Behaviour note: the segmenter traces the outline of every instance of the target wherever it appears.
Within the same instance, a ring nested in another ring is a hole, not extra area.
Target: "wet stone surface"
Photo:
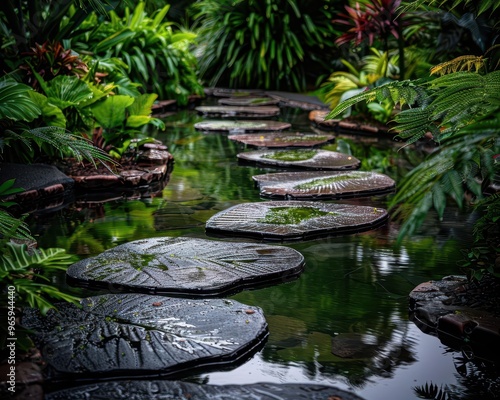
[[[44,400],[85,400],[89,399],[128,400],[188,399],[193,400],[221,399],[257,400],[362,400],[362,398],[346,391],[324,385],[259,383],[246,385],[200,385],[192,383],[177,381],[129,381],[105,382],[53,392],[47,395]]]
[[[360,166],[360,160],[350,155],[332,151],[315,149],[296,149],[292,150],[259,150],[237,154],[238,159],[244,162],[248,162],[265,165],[270,165],[284,168],[288,167],[305,169],[328,170],[347,170],[358,169]]]
[[[222,105],[241,106],[262,106],[275,105],[279,103],[279,100],[270,97],[264,96],[241,96],[237,97],[222,98],[217,102]]]
[[[73,190],[76,182],[54,166],[43,164],[33,164],[29,165],[9,163],[0,163],[0,184],[11,179],[15,179],[13,188],[22,188],[24,191],[4,197],[2,201],[11,201],[15,203],[10,210],[15,209],[21,212],[31,212],[46,209],[55,209],[62,206],[70,200],[73,195]]]
[[[199,113],[205,115],[209,117],[223,117],[228,118],[237,117],[260,118],[272,117],[279,115],[280,111],[279,107],[269,106],[265,106],[257,107],[251,106],[247,107],[243,106],[200,106],[195,108]]]
[[[22,315],[22,326],[33,331],[32,336],[46,364],[44,372],[48,381],[89,379],[94,378],[117,377],[165,376],[188,370],[208,368],[212,366],[223,366],[244,360],[260,346],[268,335],[267,325],[261,309],[227,299],[194,300],[135,294],[111,294],[86,298],[81,301],[81,308],[67,303],[57,305],[58,311],[51,309],[44,318],[38,310],[27,308]]]
[[[250,146],[271,148],[272,147],[312,147],[334,141],[335,137],[332,135],[323,135],[307,133],[301,133],[297,132],[293,133],[267,133],[262,133],[231,135],[227,137],[231,140],[237,141]]]
[[[270,202],[244,203],[234,206],[215,215],[206,222],[206,233],[235,236],[255,237],[267,240],[302,240],[331,235],[347,234],[372,229],[385,223],[388,217],[387,210],[372,207],[300,201],[274,201]]]
[[[500,362],[500,317],[480,308],[476,309],[469,306],[462,305],[457,301],[467,288],[467,278],[460,276],[448,276],[439,281],[431,281],[422,283],[412,290],[409,297],[411,316],[416,325],[424,332],[438,336],[441,342],[453,348],[463,350],[471,358],[477,358],[496,362]]]
[[[260,120],[244,120],[234,121],[212,120],[207,120],[194,124],[195,129],[203,131],[223,131],[231,133],[242,133],[254,131],[280,131],[291,128],[291,124],[287,122]]]
[[[385,175],[373,172],[359,171],[340,172],[310,171],[302,172],[289,172],[258,175],[252,177],[259,187],[261,196],[270,198],[289,199],[335,199],[368,196],[392,192],[395,187],[395,181],[389,177]]]
[[[116,290],[137,291],[153,294],[176,294],[198,296],[212,296],[235,292],[248,287],[279,282],[295,277],[303,271],[304,257],[296,250],[286,247],[240,242],[236,243],[190,238],[175,238],[163,237],[133,241],[108,250],[95,257],[84,259],[70,266],[67,271],[67,279],[70,284],[87,287],[104,288],[112,287]]]

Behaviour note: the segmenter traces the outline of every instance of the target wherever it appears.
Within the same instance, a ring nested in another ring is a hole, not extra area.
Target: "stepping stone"
[[[300,201],[272,201],[270,202],[242,203],[218,213],[209,219],[206,224],[207,233],[233,236],[255,237],[267,240],[303,240],[332,235],[347,234],[359,232],[372,229],[381,225],[388,219],[387,210],[372,207]]]
[[[331,135],[325,135],[295,132],[297,133],[276,133],[264,134],[260,133],[232,135],[228,136],[229,139],[243,143],[247,145],[259,147],[311,147],[330,142],[335,140],[335,136]]]
[[[195,108],[198,112],[207,116],[212,117],[253,117],[260,118],[271,117],[279,115],[280,111],[279,107],[269,106],[256,107],[248,106],[250,107],[236,106],[200,106]]]
[[[350,170],[360,168],[360,160],[352,156],[342,153],[332,151],[315,149],[295,149],[293,150],[258,150],[249,152],[239,153],[237,156],[239,160],[265,165],[270,165],[278,167],[287,167],[307,169],[326,170]]]
[[[172,294],[204,296],[215,296],[230,292],[235,293],[243,288],[283,281],[284,278],[294,278],[303,271],[304,259],[300,253],[291,248],[250,243],[234,243],[191,238],[181,238],[161,237],[133,241],[105,251],[97,256],[81,260],[69,267],[67,271],[68,283],[82,287],[105,288],[111,287],[122,290],[154,294]]]
[[[256,96],[241,96],[237,97],[222,98],[218,100],[219,105],[242,106],[264,106],[275,105],[279,103],[279,100],[270,97],[264,96],[260,97]]]
[[[248,120],[230,121],[210,120],[199,122],[194,125],[196,130],[211,131],[227,131],[231,133],[244,133],[250,131],[279,131],[291,128],[291,124],[286,122],[274,121]]]
[[[216,399],[263,400],[354,400],[362,400],[362,398],[346,391],[329,386],[324,385],[300,383],[283,384],[269,383],[259,383],[243,385],[220,385],[198,384],[179,381],[160,380],[136,381],[128,380],[113,382],[100,382],[89,385],[57,391],[46,395],[44,400],[80,400],[97,399],[130,400],[133,393],[133,400],[191,399],[196,400]]]
[[[247,96],[259,97],[266,96],[265,92],[257,89],[253,90],[236,89],[220,88],[213,88],[212,90],[208,89],[205,90],[207,95],[211,95],[217,97],[249,97]]]
[[[70,380],[117,377],[165,376],[201,367],[228,365],[252,355],[268,336],[267,324],[260,308],[225,299],[196,300],[172,298],[139,294],[109,294],[82,299],[81,308],[69,303],[57,304],[57,310],[51,309],[44,318],[37,309],[25,309],[22,319],[22,326],[33,331],[32,335],[46,365],[45,371],[49,380],[62,378]]]
[[[336,199],[377,195],[393,192],[395,188],[395,181],[389,177],[380,173],[361,171],[338,172],[316,171],[312,172],[308,171],[302,172],[293,172],[275,173],[253,176],[252,179],[256,182],[260,189],[260,195],[264,197],[274,198],[295,199]]]

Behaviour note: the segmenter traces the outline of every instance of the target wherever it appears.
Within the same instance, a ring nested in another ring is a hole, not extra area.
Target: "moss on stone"
[[[264,218],[258,219],[257,222],[270,224],[289,225],[297,224],[310,219],[327,215],[336,215],[336,213],[330,212],[326,212],[314,207],[274,207],[269,209]]]
[[[307,160],[313,158],[317,154],[317,150],[306,150],[298,149],[296,150],[289,150],[277,151],[273,153],[264,154],[260,157],[264,158],[282,161],[302,161]]]

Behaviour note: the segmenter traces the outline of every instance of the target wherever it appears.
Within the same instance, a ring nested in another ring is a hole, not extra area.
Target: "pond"
[[[297,280],[235,294],[231,298],[249,305],[261,307],[269,325],[270,336],[262,348],[250,359],[231,369],[180,376],[185,381],[207,384],[242,384],[262,382],[287,383],[320,383],[352,391],[367,400],[417,399],[414,387],[433,384],[452,387],[454,393],[473,393],[465,384],[469,378],[459,366],[463,361],[460,353],[452,351],[434,337],[423,333],[408,318],[408,294],[419,283],[459,272],[455,262],[461,257],[458,249],[469,241],[470,224],[465,215],[450,207],[441,223],[432,214],[416,235],[397,243],[398,223],[391,222],[380,228],[357,234],[282,244],[294,248],[303,254],[306,262],[305,271]],[[194,129],[193,124],[203,119],[196,111],[184,110],[163,118],[168,128],[163,132],[155,132],[156,137],[168,146],[175,159],[175,165],[167,186],[153,198],[123,199],[102,203],[82,200],[56,212],[31,216],[29,223],[42,248],[61,247],[82,258],[96,255],[109,248],[137,239],[162,236],[208,238],[214,240],[238,241],[242,239],[208,237],[205,232],[205,222],[216,213],[239,203],[260,201],[259,193],[252,180],[253,175],[278,171],[274,169],[239,164],[236,155],[245,149],[244,145],[228,139],[228,133],[203,133]],[[374,170],[388,175],[398,181],[411,164],[417,163],[424,149],[398,150],[402,146],[391,141],[391,135],[383,137],[337,134],[336,141],[320,148],[351,153],[362,161],[362,170]],[[292,122],[292,131],[313,132],[306,111],[284,107],[278,120]],[[336,201],[385,208],[390,195]],[[54,283],[83,297],[98,293],[66,286],[64,276],[55,276]]]

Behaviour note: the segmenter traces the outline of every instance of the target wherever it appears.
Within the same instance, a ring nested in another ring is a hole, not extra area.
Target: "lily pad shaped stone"
[[[279,115],[280,111],[279,107],[270,106],[254,107],[230,106],[200,106],[195,108],[199,113],[209,116],[218,117],[270,117]]]
[[[279,131],[287,129],[291,127],[291,123],[286,122],[275,121],[249,120],[227,121],[219,120],[207,120],[194,124],[195,129],[205,131],[226,131],[232,133],[244,133],[250,131]]]
[[[236,292],[244,288],[283,281],[284,278],[290,279],[300,274],[304,266],[303,255],[291,248],[252,243],[234,243],[192,238],[179,238],[163,237],[133,241],[105,251],[97,256],[81,260],[69,267],[67,271],[67,279],[70,284],[84,287],[107,288],[111,287],[122,290],[155,294],[175,294],[197,296],[212,296]]]
[[[360,160],[350,155],[332,151],[316,149],[303,149],[281,150],[271,150],[259,150],[241,153],[237,155],[238,159],[248,162],[252,162],[257,164],[270,165],[278,167],[290,167],[307,169],[326,170],[345,170],[358,169],[360,166]]]
[[[324,135],[305,133],[301,133],[297,132],[293,133],[280,133],[262,133],[246,134],[232,135],[228,136],[229,139],[243,143],[247,145],[258,147],[265,147],[269,148],[274,147],[311,147],[330,142],[334,140],[336,136],[324,134]]]
[[[228,364],[249,356],[260,346],[268,334],[267,324],[260,308],[245,305],[235,301],[224,299],[196,300],[172,298],[139,294],[109,294],[86,298],[81,301],[81,308],[67,303],[57,305],[57,312],[53,308],[44,317],[35,309],[26,309],[22,318],[22,325],[33,331],[34,339],[47,365],[46,372],[48,380],[61,378],[80,379],[135,376],[165,376],[199,367],[218,366]]]
[[[243,385],[216,385],[198,384],[180,381],[159,380],[137,381],[127,380],[114,382],[100,382],[79,387],[60,390],[46,395],[44,400],[81,400],[96,399],[119,400],[147,400],[184,399],[200,400],[215,399],[262,400],[362,400],[362,398],[346,391],[329,386],[316,384],[295,383],[287,384],[265,383],[258,383]]]
[[[381,225],[388,219],[387,210],[373,207],[300,201],[273,201],[268,202],[244,203],[234,206],[216,214],[207,221],[206,226],[207,233],[232,236],[254,237],[266,240],[302,240],[331,235],[348,234],[372,229]]]
[[[269,97],[264,97],[249,96],[247,97],[238,97],[222,98],[218,100],[218,103],[222,105],[241,106],[260,106],[275,105],[279,103],[279,100]]]
[[[393,191],[395,187],[395,181],[388,176],[374,172],[358,171],[326,172],[328,171],[306,171],[302,172],[293,172],[275,173],[253,176],[252,179],[259,185],[261,196],[270,198],[289,199],[335,199],[376,195],[388,193]]]

